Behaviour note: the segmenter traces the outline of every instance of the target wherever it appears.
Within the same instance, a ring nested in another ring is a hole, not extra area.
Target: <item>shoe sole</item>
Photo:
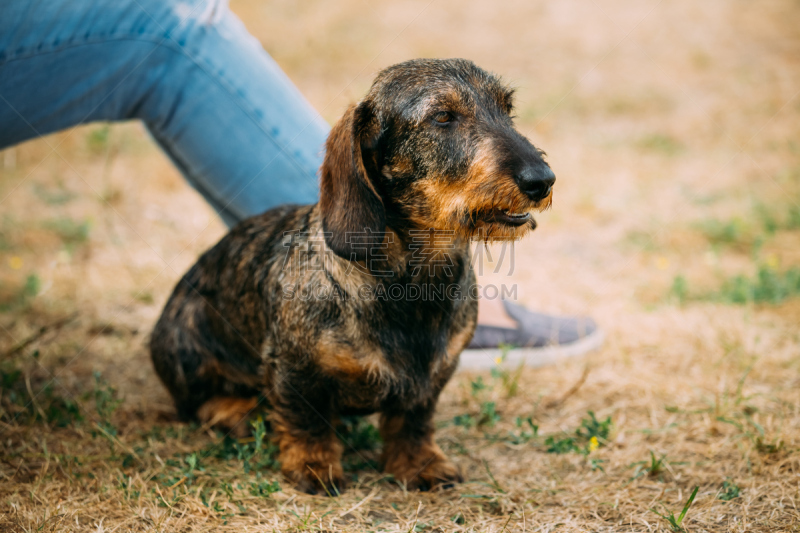
[[[484,370],[494,368],[499,366],[505,368],[517,368],[522,365],[533,368],[554,365],[565,360],[581,356],[598,349],[602,346],[605,336],[604,331],[599,328],[591,334],[575,342],[563,345],[556,345],[528,348],[514,348],[503,350],[497,348],[491,349],[466,349],[461,353],[458,370]],[[504,359],[498,364],[498,361],[505,355]]]

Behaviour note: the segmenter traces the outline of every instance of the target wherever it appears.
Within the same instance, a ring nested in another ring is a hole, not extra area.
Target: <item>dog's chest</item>
[[[423,373],[417,373],[412,377],[411,373],[402,365],[393,364],[392,358],[382,346],[364,338],[348,339],[339,332],[339,335],[324,335],[317,344],[316,363],[323,373],[331,378],[335,386],[336,403],[346,410],[365,412],[378,411],[387,399],[396,397],[417,396],[425,386],[428,376]]]
[[[345,409],[364,412],[381,410],[392,403],[409,407],[434,398],[451,374],[459,354],[471,337],[478,303],[468,298],[470,285],[475,282],[466,249],[453,250],[452,265],[447,269],[438,269],[434,276],[429,268],[401,268],[390,277],[368,275],[360,272],[357,266],[326,255],[329,261],[314,252],[289,256],[316,268],[288,269],[279,281],[284,284],[291,283],[293,298],[280,300],[280,310],[276,315],[281,327],[275,330],[276,347],[283,353],[305,353],[311,355],[314,366],[334,393],[336,403]]]
[[[438,328],[407,327],[395,330],[394,326],[386,324],[373,336],[367,337],[361,332],[354,338],[348,338],[346,331],[331,332],[321,337],[317,347],[316,362],[324,373],[331,377],[336,384],[336,401],[345,411],[368,412],[383,410],[386,406],[399,404],[407,408],[426,402],[435,397],[451,375],[458,360],[458,356],[471,337],[474,321],[466,321]]]

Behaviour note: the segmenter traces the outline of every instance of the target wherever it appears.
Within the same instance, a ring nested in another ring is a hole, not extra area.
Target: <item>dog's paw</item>
[[[304,469],[292,470],[282,469],[283,474],[294,486],[296,490],[310,494],[316,494],[325,495],[333,497],[338,496],[344,491],[346,484],[341,466],[339,463],[326,465],[316,464],[306,464]]]
[[[434,457],[432,462],[425,466],[417,476],[407,481],[407,488],[411,489],[424,491],[439,488],[444,489],[453,488],[455,484],[463,482],[463,477],[458,466],[445,457]]]
[[[223,397],[216,396],[204,403],[197,411],[197,418],[204,424],[229,430],[230,434],[237,438],[243,438],[250,434],[249,420],[252,412],[256,409],[258,402],[257,398],[245,398]]]
[[[342,452],[342,444],[332,436],[329,440],[317,441],[296,438],[285,432],[279,440],[281,470],[285,477],[300,491],[310,494],[337,496],[344,490],[345,484],[343,469],[340,460]]]
[[[392,474],[397,481],[404,484],[410,490],[420,490],[425,491],[440,488],[444,489],[451,488],[457,483],[463,482],[463,477],[458,467],[446,457],[436,444],[418,449],[415,454],[410,449],[392,456],[386,455],[384,470],[388,473]]]

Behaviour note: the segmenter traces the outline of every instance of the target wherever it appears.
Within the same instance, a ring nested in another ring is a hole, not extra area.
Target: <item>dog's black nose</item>
[[[550,167],[546,165],[529,166],[524,168],[515,175],[515,179],[522,191],[530,198],[535,201],[541,200],[547,197],[550,193],[556,178],[554,173]]]

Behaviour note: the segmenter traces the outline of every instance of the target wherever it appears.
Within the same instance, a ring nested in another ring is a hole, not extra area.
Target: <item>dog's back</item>
[[[274,253],[285,232],[297,227],[310,213],[310,206],[282,206],[255,217],[243,221],[200,257],[196,264],[180,279],[152,333],[150,343],[151,356],[157,373],[172,396],[180,419],[189,420],[196,418],[198,410],[211,399],[217,397],[251,398],[258,395],[263,384],[263,363],[261,353],[267,321],[264,299],[258,290],[257,284],[280,257]]]

